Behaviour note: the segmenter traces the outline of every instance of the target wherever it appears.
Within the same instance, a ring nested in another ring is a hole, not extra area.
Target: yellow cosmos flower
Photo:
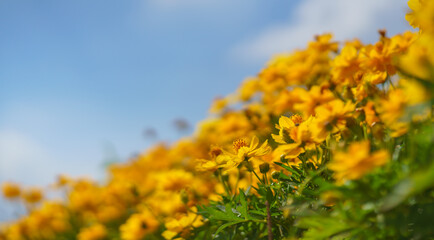
[[[348,102],[344,103],[344,102],[338,99],[324,104],[316,108],[315,113],[316,111],[316,121],[318,125],[318,129],[320,129],[323,134],[327,132],[327,130],[333,133],[343,130],[346,126],[346,119],[349,118],[354,111],[355,107],[354,103]]]
[[[199,227],[203,225],[203,217],[195,213],[197,210],[194,206],[190,211],[175,218],[170,218],[166,221],[165,226],[167,230],[162,233],[162,235],[165,239],[170,240],[177,236],[178,235],[182,237],[182,239],[187,238],[188,238],[192,229],[195,228]]]
[[[409,24],[415,28],[419,27],[420,24],[418,22],[415,13],[420,12],[421,8],[422,8],[421,1],[422,0],[409,0],[408,3],[409,8],[412,10],[405,15],[405,19],[409,22]]]
[[[375,168],[383,165],[387,163],[389,159],[389,155],[387,151],[383,149],[375,152],[371,153],[370,148],[370,141],[364,141],[362,142],[358,142],[352,143],[349,147],[347,152],[335,152],[333,159],[329,164],[329,168],[335,172],[334,176],[338,184],[342,184],[348,180],[354,180],[359,179],[366,174],[370,172]]]
[[[380,115],[381,120],[385,123],[388,128],[392,130],[391,136],[396,137],[400,136],[406,132],[407,132],[408,124],[403,118],[407,104],[408,98],[405,93],[402,89],[396,89],[389,92],[387,99],[381,100],[378,107]]]
[[[22,195],[23,200],[26,202],[31,204],[39,202],[43,197],[42,191],[38,188],[30,188],[32,189],[25,190]]]
[[[290,117],[282,116],[279,119],[279,124],[275,126],[277,127],[275,128],[279,129],[279,135],[272,134],[273,139],[278,143],[282,144],[286,144],[295,141],[290,138],[290,133],[292,129],[300,125],[303,121],[302,117],[297,114]]]
[[[250,100],[259,89],[259,79],[255,78],[249,78],[244,81],[239,89],[239,96],[242,101],[246,101]]]
[[[121,236],[121,240],[141,240],[144,236],[153,232],[158,228],[159,222],[155,218],[150,212],[145,210],[143,212],[131,215],[127,222],[120,226]]]
[[[83,228],[78,235],[78,240],[102,240],[107,238],[107,231],[104,225],[100,224],[96,224],[87,228]]]
[[[331,62],[332,68],[331,72],[333,79],[333,81],[337,83],[344,83],[344,84],[348,83],[352,85],[355,83],[353,75],[360,70],[360,60],[358,54],[358,50],[353,46],[348,44],[342,48],[341,53]]]
[[[415,105],[427,102],[431,99],[431,95],[428,89],[426,88],[420,83],[414,80],[406,79],[400,79],[399,84],[400,86],[403,90],[409,105]]]
[[[197,158],[195,167],[196,171],[211,171],[213,172],[217,170],[225,167],[230,158],[227,154],[223,154],[223,150],[221,147],[217,146],[212,146],[210,151],[209,153],[211,157],[211,159],[210,160],[206,159],[198,159]]]
[[[387,72],[377,71],[375,72],[369,72],[363,75],[363,80],[366,82],[373,84],[380,84],[385,82],[387,78]]]
[[[32,210],[27,216],[14,223],[7,231],[8,239],[15,239],[19,240],[26,239],[57,239],[56,234],[66,231],[70,229],[69,216],[68,209],[61,204],[54,202],[49,202],[47,201],[42,204],[40,208]]]
[[[300,95],[301,101],[301,102],[294,105],[295,110],[299,111],[306,118],[310,116],[315,114],[315,108],[320,105],[335,99],[334,95],[331,91],[327,89],[323,89],[319,86],[314,86],[308,91],[304,91],[304,93]]]
[[[275,158],[280,158],[282,154],[287,159],[294,159],[299,155],[307,150],[311,149],[315,149],[316,145],[322,142],[326,137],[323,132],[323,129],[318,127],[318,125],[315,121],[315,118],[311,116],[305,121],[299,124],[298,126],[291,128],[289,135],[293,142],[288,144],[279,145],[275,150],[273,154]]]
[[[408,22],[415,28],[419,28],[422,33],[434,33],[434,2],[431,0],[408,0],[408,5],[411,10],[405,17]]]
[[[224,98],[215,98],[209,111],[211,112],[209,113],[218,113],[222,111],[228,104],[228,100]]]
[[[399,66],[403,71],[405,73],[412,76],[426,80],[433,81],[434,78],[432,70],[434,66],[434,45],[432,44],[434,41],[434,34],[423,34],[408,48],[408,52],[399,58]]]
[[[393,49],[389,38],[381,38],[383,39],[373,45],[369,45],[362,49],[361,53],[361,66],[367,73],[372,72],[378,74],[381,72],[387,72],[387,74],[392,75],[396,73],[396,69],[392,63],[392,58],[395,53],[396,49]],[[377,76],[382,76],[381,74]]]
[[[259,143],[258,137],[254,136],[251,141],[249,146],[247,143],[244,139],[238,139],[233,142],[233,147],[235,151],[236,154],[232,154],[225,152],[231,157],[226,166],[229,169],[236,167],[244,161],[246,161],[254,157],[259,157],[263,156],[267,154],[271,151],[271,147],[268,144],[268,140],[265,140],[263,144],[262,145],[258,147]]]
[[[363,106],[363,111],[365,115],[365,119],[366,123],[370,126],[373,126],[373,124],[380,121],[376,112],[374,108],[374,104],[372,101],[368,101],[364,107]]]
[[[407,31],[402,34],[399,34],[394,36],[390,38],[390,48],[397,52],[405,52],[414,42],[417,38],[418,37],[417,33],[414,33],[410,31]]]
[[[7,182],[2,185],[2,191],[5,198],[10,198],[8,199],[16,198],[20,195],[21,191],[21,190],[19,185],[14,183],[9,183]]]
[[[238,159],[242,160],[242,161],[249,158],[262,156],[270,152],[271,148],[268,145],[268,140],[265,140],[263,144],[259,147],[258,148],[259,142],[258,137],[254,136],[251,141],[249,146],[243,139],[239,139],[233,142],[233,145],[234,149],[237,153],[237,155]]]
[[[338,48],[338,43],[336,42],[332,42],[333,35],[331,33],[328,33],[324,34],[315,36],[315,41],[310,42],[308,47],[316,50],[319,52],[327,52],[332,51],[336,52]]]
[[[316,145],[317,144],[322,142],[325,138],[325,136],[322,136],[318,134],[322,132],[317,128],[315,122],[316,118],[311,116],[305,121],[299,124],[298,128],[293,128],[290,133],[291,137],[295,142],[297,144],[301,147],[305,149],[314,149]]]

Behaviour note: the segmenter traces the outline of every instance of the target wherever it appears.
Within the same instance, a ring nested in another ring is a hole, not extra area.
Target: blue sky
[[[0,181],[8,180],[30,185],[45,185],[53,181],[57,173],[66,173],[73,176],[90,175],[102,179],[104,159],[115,155],[122,161],[148,147],[151,142],[143,138],[143,130],[149,127],[156,128],[159,140],[172,141],[180,137],[172,125],[173,119],[184,118],[193,125],[208,115],[207,111],[213,98],[233,92],[245,77],[255,75],[273,54],[303,46],[315,34],[332,31],[340,40],[357,37],[366,42],[376,41],[378,28],[387,28],[391,35],[409,29],[404,19],[406,0],[306,0],[302,1],[274,0],[269,1],[249,0],[172,0],[122,1],[106,0],[42,1],[0,1],[0,133]]]

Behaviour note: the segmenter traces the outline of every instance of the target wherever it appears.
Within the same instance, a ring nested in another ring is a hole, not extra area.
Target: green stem
[[[222,183],[223,186],[225,190],[227,195],[230,196],[232,195],[229,187],[226,183],[226,180],[225,182],[221,173],[221,171],[218,172],[219,179]]]
[[[263,184],[264,184],[262,180],[260,178],[256,173],[254,170],[252,171],[258,180]]]

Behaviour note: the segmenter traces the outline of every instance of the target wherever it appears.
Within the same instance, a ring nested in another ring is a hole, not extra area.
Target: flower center
[[[213,146],[213,148],[212,146],[209,152],[210,156],[215,158],[216,157],[223,153],[223,152],[221,148],[217,146]]]
[[[248,146],[245,140],[243,139],[238,139],[234,141],[233,144],[233,148],[234,148],[237,153],[238,151],[241,147],[245,147]]]
[[[296,126],[297,126],[303,122],[303,120],[301,116],[297,114],[291,116],[291,120],[293,121]]]

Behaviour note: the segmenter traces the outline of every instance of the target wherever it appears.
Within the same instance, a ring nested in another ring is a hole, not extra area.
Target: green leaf
[[[277,165],[289,171],[295,176],[299,178],[300,176],[300,175],[297,171],[290,167],[283,164],[284,163],[277,162],[273,162]]]
[[[226,228],[233,225],[243,222],[244,221],[236,221],[234,222],[229,222],[222,225],[218,228],[214,234],[215,235],[216,235]]]
[[[243,192],[242,189],[239,190],[240,194],[239,194],[241,206],[238,210],[240,211],[242,217],[243,216],[247,221],[247,219],[251,219],[248,213],[248,207],[246,197]]]
[[[329,239],[333,237],[337,237],[340,235],[345,235],[354,227],[343,220],[337,217],[331,218],[327,216],[314,216],[310,217],[300,218],[296,226],[309,229],[303,234],[303,239]]]
[[[231,208],[229,204],[228,203],[225,207],[225,212],[222,211],[213,207],[209,207],[205,208],[205,211],[210,215],[209,218],[213,220],[233,221],[237,221],[242,220],[244,219],[238,217],[233,213]]]
[[[434,186],[434,162],[426,170],[418,172],[407,178],[406,178],[396,185],[391,194],[390,194],[384,199],[381,208],[380,206],[381,211],[387,211],[397,206],[407,199],[412,196],[420,193]]]

